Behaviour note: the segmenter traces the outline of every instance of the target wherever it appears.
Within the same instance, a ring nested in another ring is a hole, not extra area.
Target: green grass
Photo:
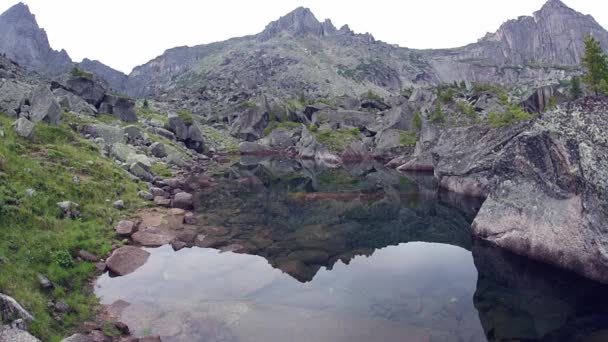
[[[5,261],[0,267],[0,291],[14,297],[36,317],[30,326],[30,331],[44,341],[56,341],[72,332],[77,325],[92,317],[97,301],[89,286],[90,279],[94,274],[94,264],[86,262],[77,261],[75,257],[79,250],[83,249],[103,258],[110,251],[113,238],[113,226],[109,220],[118,221],[120,213],[105,201],[123,199],[128,208],[134,209],[144,204],[137,198],[138,185],[130,180],[127,174],[108,159],[102,157],[98,148],[73,132],[67,124],[55,127],[40,123],[36,126],[34,139],[30,141],[18,137],[10,127],[13,120],[0,114],[0,123],[5,129],[5,136],[0,139],[0,257]],[[63,325],[53,320],[47,304],[49,300],[66,301],[74,311],[63,316]],[[62,219],[56,202],[69,200],[79,204],[81,214],[79,219]],[[36,273],[42,273],[55,283],[55,289],[49,292],[43,292],[36,280]],[[26,189],[34,189],[38,193],[30,198],[26,193]],[[79,180],[74,180],[75,174]]]
[[[166,124],[168,119],[167,115],[165,115],[157,111],[150,107],[146,108],[140,107],[135,109],[137,110],[136,111],[138,118],[145,118],[155,120],[162,122]]]
[[[465,115],[470,119],[475,120],[477,117],[477,113],[474,106],[464,101],[458,101],[456,105],[459,112],[460,112]]]
[[[403,146],[412,146],[416,145],[417,141],[417,137],[415,133],[408,131],[404,131],[400,132],[400,144]]]
[[[359,140],[360,136],[360,131],[355,128],[351,129],[325,130],[317,131],[315,134],[317,141],[325,145],[332,151],[342,151],[346,149],[353,142]]]
[[[289,130],[297,128],[298,128],[302,125],[300,123],[288,121],[282,122],[275,121],[271,121],[268,125],[264,130],[263,134],[266,136],[276,129],[281,128],[283,128]]]
[[[173,175],[171,167],[169,165],[162,163],[153,163],[151,167],[152,172],[157,175],[166,178],[172,177]]]

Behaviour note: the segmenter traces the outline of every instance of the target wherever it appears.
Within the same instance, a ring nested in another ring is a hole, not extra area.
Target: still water
[[[374,163],[351,165],[338,171],[293,161],[269,160],[243,160],[218,175],[216,187],[197,189],[198,232],[213,235],[215,248],[191,248],[175,252],[168,246],[147,250],[152,254],[147,263],[135,272],[123,277],[102,276],[97,282],[96,293],[138,336],[160,335],[164,341],[529,341],[608,341],[608,289],[603,286],[504,252],[470,238],[470,224],[481,203],[475,200],[440,192],[429,175],[401,175]]]

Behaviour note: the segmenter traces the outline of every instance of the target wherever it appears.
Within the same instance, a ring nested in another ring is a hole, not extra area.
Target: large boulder
[[[31,90],[31,86],[25,83],[15,80],[4,80],[0,79],[0,111],[5,112],[8,116],[14,117],[18,115],[20,111],[20,108],[25,99],[27,95]]]
[[[35,123],[43,121],[55,125],[60,123],[61,117],[61,107],[55,98],[49,87],[42,85],[33,90],[30,96],[30,105],[28,119]]]
[[[107,145],[113,145],[119,143],[125,143],[125,138],[124,131],[121,127],[103,124],[90,124],[82,127],[82,133],[89,136],[93,138],[102,138]]]
[[[608,129],[608,99],[587,98],[546,113],[532,128],[505,142],[504,148],[496,147],[496,161],[493,166],[494,177],[489,187],[488,197],[473,224],[473,230],[475,234],[497,245],[517,253],[573,271],[595,280],[608,283],[608,231],[605,226],[608,219],[608,141],[605,134]]]
[[[261,143],[270,147],[274,149],[278,149],[283,150],[295,146],[300,139],[301,135],[301,127],[293,129],[281,128],[277,128],[260,141]]]
[[[107,91],[104,85],[93,78],[84,76],[74,76],[71,75],[63,82],[63,86],[69,91],[83,99],[90,104],[98,108],[101,104]]]
[[[97,110],[94,106],[90,104],[80,97],[70,92],[63,88],[56,88],[53,92],[61,106],[63,108],[69,111],[82,114],[87,114],[93,116],[97,115]]]
[[[265,99],[262,105],[258,104],[248,106],[240,110],[230,128],[230,133],[237,138],[247,141],[255,141],[263,137],[264,129],[269,125],[269,112],[267,102]]]
[[[30,334],[26,331],[14,327],[8,326],[0,326],[0,341],[11,342],[40,342],[40,340]]]
[[[109,270],[117,275],[122,276],[129,274],[133,272],[146,263],[150,255],[150,253],[140,248],[131,246],[126,246],[115,250],[111,256],[107,259],[106,264]]]
[[[0,322],[9,322],[15,319],[21,319],[26,322],[30,322],[34,320],[34,317],[26,310],[14,299],[4,294],[0,293]]]
[[[35,124],[28,120],[24,118],[20,118],[14,122],[13,125],[16,134],[24,138],[28,139],[32,138],[33,134],[34,134]]]
[[[188,148],[192,149],[200,153],[202,153],[204,149],[204,139],[203,135],[199,126],[196,122],[185,122],[183,118],[176,114],[170,114],[167,122],[166,127],[169,131],[173,133],[178,140],[184,142]]]
[[[99,107],[99,112],[112,115],[124,122],[132,123],[137,122],[137,115],[135,111],[135,102],[133,99],[126,97],[108,94],[103,97],[103,100]]]
[[[303,159],[310,159],[320,164],[330,167],[337,167],[343,162],[338,156],[330,152],[328,147],[318,142],[314,136],[304,125],[302,128],[302,135],[300,140],[296,146],[296,151],[299,157]]]

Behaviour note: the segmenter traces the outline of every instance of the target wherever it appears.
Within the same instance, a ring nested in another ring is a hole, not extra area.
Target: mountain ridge
[[[410,49],[378,41],[370,34],[356,34],[346,24],[338,30],[329,19],[320,22],[309,8],[299,7],[267,25],[262,31],[256,34],[213,43],[167,49],[164,53],[137,67],[128,76],[97,61],[83,60],[78,66],[105,78],[113,89],[134,96],[151,96],[179,92],[192,92],[202,87],[202,78],[208,83],[223,76],[214,74],[212,68],[221,69],[237,78],[240,88],[245,84],[245,96],[259,96],[255,82],[262,82],[262,88],[268,88],[265,79],[258,79],[253,75],[247,80],[248,70],[243,66],[254,62],[244,60],[250,52],[258,53],[275,61],[255,61],[259,68],[276,70],[257,70],[263,73],[291,72],[304,68],[304,75],[298,74],[289,75],[296,83],[275,79],[279,83],[287,82],[289,87],[301,87],[300,92],[321,96],[345,93],[353,94],[371,87],[374,91],[396,93],[403,88],[464,81],[509,84],[521,78],[532,86],[555,82],[566,74],[561,69],[578,66],[581,60],[583,39],[586,34],[593,34],[604,46],[608,46],[608,32],[589,15],[578,13],[559,0],[549,0],[531,16],[524,16],[505,22],[496,32],[487,34],[476,42],[459,48],[441,49]],[[54,51],[50,48],[45,32],[36,25],[34,16],[26,5],[19,3],[4,13],[17,13],[29,21],[27,26],[40,37],[29,44],[40,45],[45,52],[30,62],[27,53],[8,55],[30,69],[52,76],[67,71],[73,64],[67,53]],[[5,42],[18,40],[5,33],[0,39],[0,53],[10,49],[11,45]],[[329,76],[324,78],[315,68],[322,70]],[[336,83],[336,87],[323,85],[327,81]],[[277,96],[285,96],[284,92],[275,91]],[[231,61],[235,68],[226,67]],[[509,69],[521,69],[516,73]],[[23,39],[25,46],[29,40]],[[290,65],[282,65],[286,60]],[[51,65],[50,70],[43,65]]]

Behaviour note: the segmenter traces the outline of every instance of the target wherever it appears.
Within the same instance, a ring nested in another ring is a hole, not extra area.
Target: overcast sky
[[[24,0],[36,16],[40,26],[46,29],[51,45],[55,49],[66,49],[74,61],[79,61],[86,57],[99,60],[108,65],[127,73],[134,67],[145,63],[169,48],[186,45],[192,46],[260,32],[267,24],[299,6],[310,7],[319,20],[330,18],[337,27],[347,23],[357,33],[371,32],[377,39],[390,43],[412,48],[444,48],[461,46],[475,41],[486,33],[495,31],[505,20],[531,14],[542,6],[546,0],[380,0],[369,1],[349,0],[212,0]],[[567,5],[585,14],[592,14],[599,23],[608,28],[608,6],[605,0],[563,0]],[[0,13],[20,1],[14,0],[0,0]]]

